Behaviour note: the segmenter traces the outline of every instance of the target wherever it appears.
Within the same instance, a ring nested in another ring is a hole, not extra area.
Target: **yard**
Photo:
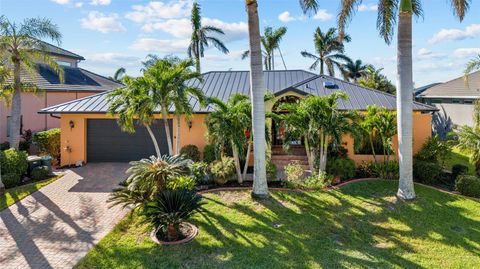
[[[225,192],[205,195],[204,211],[195,215],[192,222],[201,229],[195,240],[187,244],[167,247],[154,244],[148,237],[148,228],[139,224],[139,217],[135,214],[130,218],[126,218],[108,235],[78,264],[77,268],[227,268],[281,268],[285,267],[326,268],[340,267],[349,268],[381,267],[414,268],[472,268],[480,266],[480,203],[474,200],[444,193],[422,186],[416,186],[418,197],[413,203],[396,202],[394,195],[397,187],[396,181],[376,181],[350,184],[338,190],[305,193],[287,192],[273,192],[271,199],[264,202],[252,202],[248,192]]]

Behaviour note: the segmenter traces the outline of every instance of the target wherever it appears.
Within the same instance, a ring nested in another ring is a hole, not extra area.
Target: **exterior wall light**
[[[69,123],[70,129],[73,129],[75,126],[75,124],[73,120],[70,120]]]
[[[192,129],[193,123],[190,119],[188,122],[187,120],[187,125],[190,131],[191,127]]]

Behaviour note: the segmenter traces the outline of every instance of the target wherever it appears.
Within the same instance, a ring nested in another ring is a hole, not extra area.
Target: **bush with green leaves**
[[[418,159],[414,159],[413,166],[413,176],[416,181],[427,184],[434,184],[438,183],[441,178],[442,174],[442,168],[438,163],[434,162],[419,160]]]
[[[155,186],[154,182],[150,181],[143,181],[139,182],[134,186],[129,186],[129,183],[125,180],[119,184],[120,186],[119,188],[115,188],[112,193],[108,198],[107,203],[109,203],[109,207],[120,205],[123,209],[128,208],[138,208],[142,209],[147,202],[151,201],[152,197],[155,192]]]
[[[20,185],[21,181],[21,176],[17,175],[19,174],[11,173],[7,173],[9,174],[2,174],[1,177],[2,181],[6,189],[11,188]]]
[[[442,141],[438,135],[429,138],[422,146],[419,152],[415,155],[415,159],[419,160],[439,163],[443,163],[450,153],[450,148],[445,141]]]
[[[224,184],[234,176],[235,170],[235,163],[233,158],[229,157],[222,157],[221,159],[216,161],[211,164],[210,165],[210,172],[213,178],[214,182],[220,185]]]
[[[38,132],[33,135],[33,142],[37,145],[38,149],[41,154],[47,154],[51,156],[53,160],[60,161],[60,128],[55,128],[46,131]]]
[[[455,187],[457,191],[466,196],[480,198],[480,180],[477,176],[471,175],[460,175],[456,180]]]
[[[183,222],[187,221],[193,214],[202,207],[201,197],[194,192],[186,190],[166,190],[157,194],[152,201],[147,203],[142,213],[145,217],[145,220],[155,227],[157,237],[159,232],[166,235],[168,240],[171,241],[177,240],[179,231],[179,225]]]
[[[305,175],[305,171],[301,164],[297,161],[293,161],[284,167],[284,171],[286,178],[287,183],[293,187],[299,186],[303,184],[303,182]]]
[[[328,174],[341,178],[341,180],[348,180],[354,178],[355,174],[355,163],[353,160],[346,158],[332,158],[327,161],[327,165],[326,170]]]
[[[21,177],[26,174],[28,166],[27,157],[27,153],[13,148],[11,148],[4,151],[0,152],[0,156],[1,174],[15,174]]]
[[[216,159],[215,145],[211,144],[206,144],[203,151],[203,162],[209,164],[217,160]]]
[[[197,146],[195,145],[187,145],[183,147],[182,147],[180,151],[180,154],[185,156],[191,160],[195,162],[201,161],[200,160],[200,152]]]
[[[191,171],[191,175],[195,180],[196,182],[200,184],[204,184],[208,182],[208,164],[204,162],[195,162],[191,165],[190,169]]]
[[[167,181],[166,189],[173,190],[190,190],[190,191],[194,189],[196,185],[196,182],[194,178],[190,176],[181,176],[174,178]]]
[[[270,160],[268,160],[266,164],[266,171],[267,179],[271,181],[271,180],[275,180],[277,176],[277,168],[275,164]]]
[[[319,190],[331,185],[333,180],[332,176],[327,174],[327,173],[323,171],[319,174],[315,173],[305,178],[302,187],[309,189],[314,189]]]
[[[383,162],[374,162],[370,163],[370,167],[369,169],[374,177],[378,177],[384,179],[398,180],[399,178],[399,166],[398,161],[395,161],[391,160],[393,161]]]
[[[49,176],[48,166],[41,166],[39,167],[35,167],[30,173],[30,178],[36,181],[41,180],[47,179]]]
[[[0,151],[6,150],[10,148],[10,145],[8,141],[6,141],[0,144]]]
[[[454,180],[460,175],[468,174],[469,170],[469,167],[465,165],[461,164],[456,164],[452,166],[452,179]]]

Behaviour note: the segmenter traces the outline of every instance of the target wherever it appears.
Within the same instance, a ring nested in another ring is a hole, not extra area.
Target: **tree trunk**
[[[175,154],[178,155],[180,154],[180,138],[181,134],[180,127],[181,123],[180,125],[181,116],[182,115],[178,114],[176,116],[176,143]]]
[[[167,142],[169,153],[169,155],[172,155],[173,153],[171,136],[170,131],[170,127],[168,123],[168,114],[167,109],[166,107],[162,105],[162,117],[166,134]]]
[[[20,74],[21,70],[20,65],[20,61],[15,59],[14,64],[14,91],[12,99],[11,113],[10,122],[9,139],[10,147],[18,149],[20,140],[21,116],[21,85]]]
[[[251,146],[252,144],[250,140],[248,140],[247,143],[248,143],[246,156],[245,161],[245,163],[243,171],[243,179],[246,179],[247,169],[248,171],[248,166],[250,158]]]
[[[177,230],[174,224],[167,224],[167,236],[168,240],[173,241],[177,240],[178,239],[178,235]]]
[[[370,144],[372,152],[372,153],[374,160],[375,164],[377,162],[376,155],[374,147],[373,139],[373,135],[370,134],[369,136]]]
[[[201,72],[200,55],[199,41],[198,40],[195,44],[196,48],[195,59],[196,70],[199,74]]]
[[[397,194],[398,197],[405,200],[410,200],[415,198],[415,194],[413,181],[412,160],[412,115],[413,99],[412,95],[413,91],[412,64],[412,15],[411,11],[401,11],[399,14],[397,50],[397,111],[398,145],[399,175],[399,186]]]
[[[150,126],[148,125],[144,125],[148,132],[151,138],[154,145],[157,156],[158,157],[162,156],[161,155],[161,154],[158,144],[157,139],[156,139],[152,130]]]
[[[312,153],[309,145],[308,140],[309,139],[305,138],[305,148],[307,156],[307,157],[309,168],[311,171],[312,173],[314,170],[314,166],[312,157]]]
[[[322,58],[320,61],[320,75],[324,75],[324,62]]]
[[[237,147],[233,141],[231,141],[233,156],[235,164],[235,168],[236,170],[238,183],[243,183],[243,179],[241,169],[239,157],[239,152]]]
[[[254,175],[252,197],[257,198],[268,198],[268,188],[266,176],[266,171],[265,154],[266,150],[265,129],[265,108],[264,99],[265,89],[264,76],[262,68],[262,54],[260,44],[260,36],[258,12],[256,0],[245,0],[248,16],[249,39],[250,59],[250,87],[252,107],[252,127],[254,155]]]

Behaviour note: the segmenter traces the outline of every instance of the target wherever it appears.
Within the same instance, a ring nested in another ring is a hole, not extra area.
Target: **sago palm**
[[[221,52],[225,54],[229,53],[229,51],[224,43],[217,37],[214,35],[223,35],[225,34],[223,30],[219,28],[212,26],[202,26],[202,18],[200,12],[200,5],[194,1],[191,13],[191,18],[192,34],[190,44],[187,51],[189,57],[195,59],[196,71],[201,72],[200,58],[204,57],[204,52],[206,48],[212,45],[216,48]],[[212,33],[213,35],[209,35]]]
[[[413,157],[412,140],[412,130],[413,98],[412,94],[413,88],[412,59],[412,16],[420,17],[423,13],[420,0],[378,0],[377,28],[381,37],[389,45],[394,35],[394,29],[396,25],[398,29],[397,38],[397,112],[399,169],[400,173],[399,185],[397,196],[402,199],[409,200],[415,198],[412,164]],[[341,39],[344,35],[345,29],[362,0],[342,1],[338,17],[338,25]],[[455,15],[461,22],[470,6],[470,0],[449,0],[453,9]]]
[[[272,27],[265,27],[263,36],[261,36],[261,42],[263,49],[262,53],[264,54],[264,62],[265,70],[275,70],[275,62],[274,60],[275,55],[274,53],[277,49],[282,60],[283,64],[286,70],[286,66],[280,48],[280,43],[283,37],[287,31],[287,27],[280,27],[274,30]],[[242,54],[242,59],[246,59],[250,53],[249,49]]]
[[[11,69],[11,73],[13,77],[13,90],[11,100],[11,126],[9,136],[10,146],[18,149],[20,138],[21,115],[22,107],[21,94],[22,88],[27,89],[22,86],[21,72],[25,71],[31,75],[34,76],[37,71],[37,64],[42,63],[49,67],[59,74],[60,82],[63,82],[63,70],[57,63],[47,52],[47,44],[40,40],[47,38],[59,44],[62,36],[59,31],[58,26],[47,19],[37,18],[26,19],[22,22],[18,24],[9,20],[4,16],[0,16],[0,51],[1,61],[5,63],[6,68]]]
[[[336,28],[329,28],[327,32],[323,32],[319,27],[317,27],[314,34],[314,39],[315,53],[311,53],[306,51],[302,51],[301,54],[304,57],[309,58],[315,60],[310,67],[311,70],[315,70],[319,68],[320,75],[325,75],[325,67],[331,77],[335,75],[335,69],[342,71],[344,65],[352,60],[344,54],[345,50],[343,42],[339,40]],[[342,41],[346,42],[350,42],[350,38],[347,34]]]

